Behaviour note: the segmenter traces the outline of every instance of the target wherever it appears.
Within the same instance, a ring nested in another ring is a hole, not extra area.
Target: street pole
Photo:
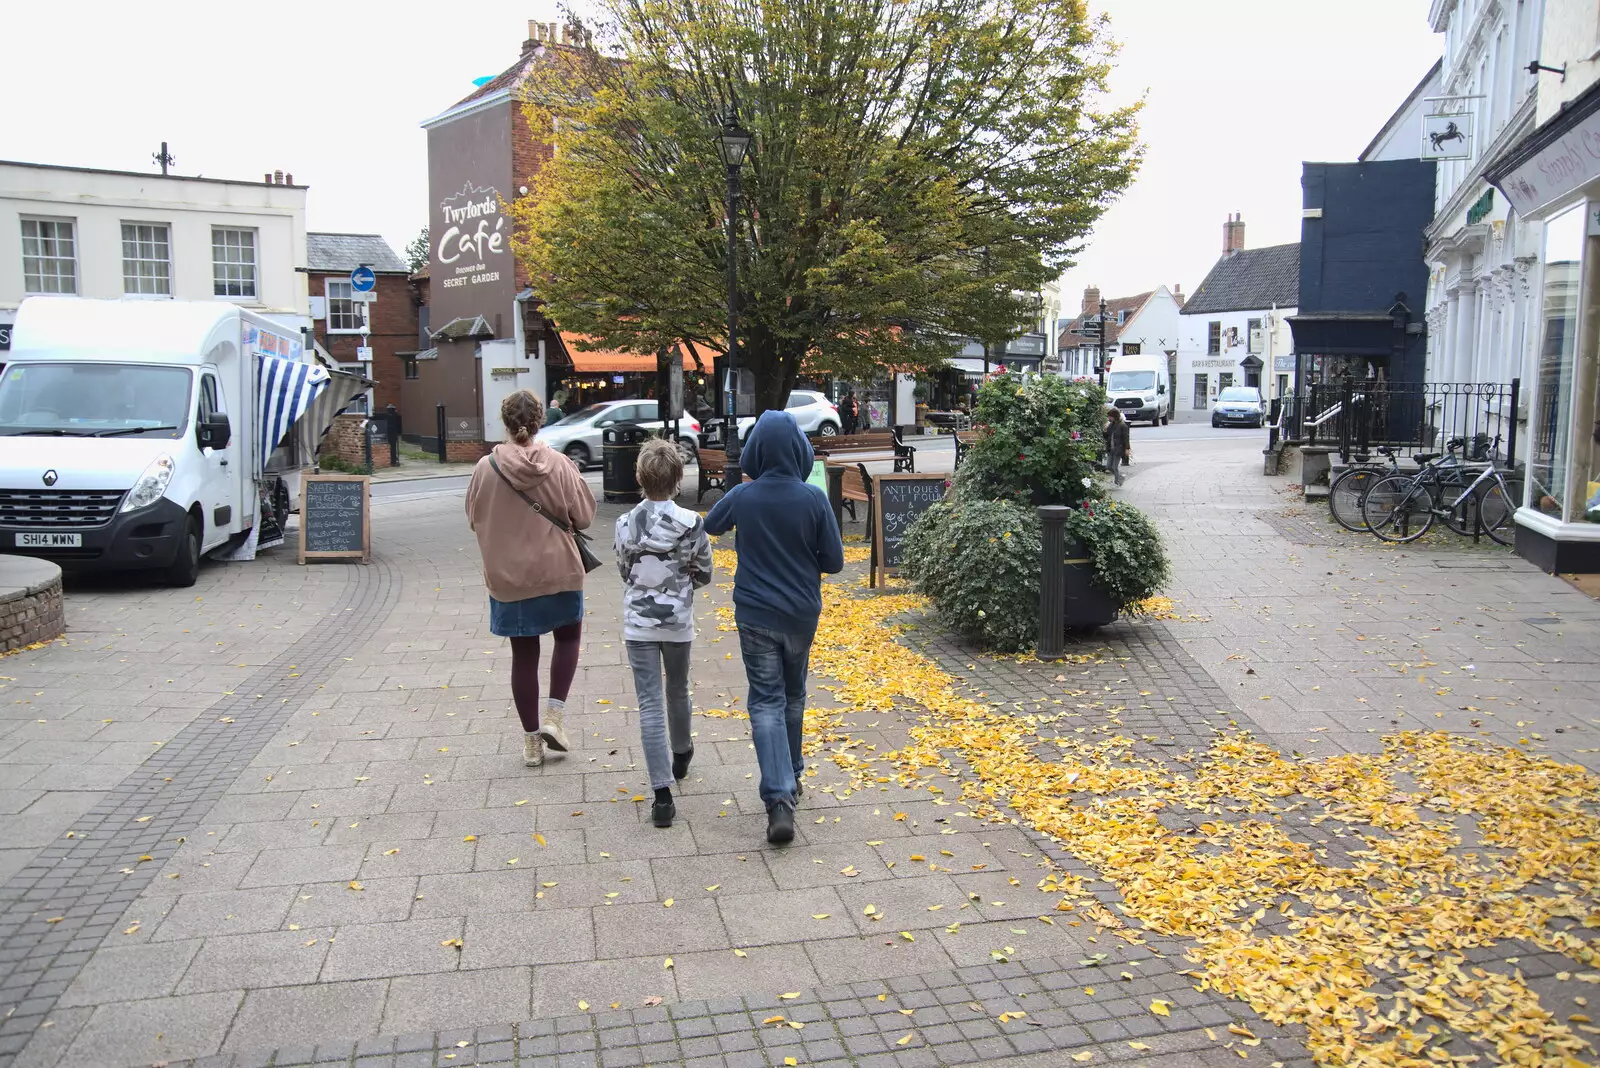
[[[738,429],[739,376],[738,372],[737,245],[737,206],[740,193],[740,177],[738,167],[730,165],[726,167],[727,177],[727,273],[728,295],[728,374],[731,383],[729,409],[730,417],[727,423],[725,484],[730,489],[740,484],[742,477],[739,465],[741,446]]]
[[[739,485],[742,478],[739,463],[741,448],[738,430],[739,375],[738,370],[737,207],[740,194],[740,172],[753,136],[738,125],[736,117],[730,112],[717,136],[719,154],[726,167],[727,189],[727,270],[728,292],[728,344],[727,373],[730,383],[724,438],[725,458],[725,485],[730,490]]]
[[[1100,300],[1098,311],[1099,315],[1099,336],[1097,369],[1099,386],[1103,391],[1106,385],[1106,371],[1105,367],[1106,355],[1106,323],[1107,305],[1104,299]]]

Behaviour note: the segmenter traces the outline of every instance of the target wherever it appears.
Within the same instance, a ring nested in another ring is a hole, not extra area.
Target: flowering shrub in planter
[[[1004,652],[1032,648],[1038,633],[1040,526],[1034,507],[1007,501],[944,501],[930,507],[907,533],[901,549],[901,573],[909,576],[917,589],[933,601],[943,622],[955,632],[986,647]]]
[[[1104,394],[1095,383],[1047,377],[1026,381],[1008,374],[989,381],[979,392],[974,420],[980,433],[955,478],[950,499],[929,509],[909,530],[903,546],[902,573],[933,602],[944,625],[998,652],[1030,649],[1038,635],[1040,575],[1040,525],[1035,505],[1063,504],[1075,509],[1067,523],[1069,558],[1086,557],[1090,584],[1123,612],[1155,593],[1169,576],[1169,563],[1155,526],[1134,507],[1109,499],[1094,473],[1105,420]],[[1074,619],[1068,599],[1068,628],[1104,624],[1108,608],[1100,604],[1096,618]]]

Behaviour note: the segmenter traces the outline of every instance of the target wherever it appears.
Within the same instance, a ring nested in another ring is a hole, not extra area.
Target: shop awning
[[[577,346],[581,344],[593,344],[593,339],[585,336],[561,332],[561,339],[571,359],[575,371],[581,373],[630,373],[653,374],[657,367],[656,355],[598,349],[586,351]],[[692,373],[697,369],[686,345],[679,345],[684,369]]]

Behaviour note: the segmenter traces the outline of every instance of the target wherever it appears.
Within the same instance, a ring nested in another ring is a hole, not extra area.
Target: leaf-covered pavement
[[[1475,963],[1482,949],[1511,943],[1562,954],[1572,962],[1559,983],[1600,984],[1589,933],[1600,926],[1595,777],[1584,769],[1481,740],[1414,730],[1386,736],[1380,753],[1290,758],[1244,732],[1222,732],[1208,749],[1161,758],[1121,727],[1115,707],[1064,685],[1058,713],[1024,714],[969,697],[957,679],[900,640],[899,618],[922,609],[921,599],[897,589],[871,595],[857,584],[829,583],[813,659],[813,671],[835,679],[839,710],[813,713],[818,750],[849,776],[845,791],[887,781],[944,791],[938,783],[959,783],[959,798],[983,819],[1019,821],[1050,836],[1116,887],[1134,927],[1190,941],[1196,984],[1242,1000],[1266,1020],[1304,1026],[1308,1048],[1322,1064],[1418,1066],[1445,1063],[1586,1064],[1597,1029],[1583,1010],[1561,1016],[1543,1003],[1516,968]],[[885,753],[855,743],[844,724],[846,713],[887,712],[898,704],[921,710],[907,745]],[[1062,873],[1038,884],[1064,913],[1101,909],[1074,877]],[[1333,827],[1327,846],[1312,833]],[[1584,1009],[1588,995],[1572,994],[1572,1005]]]

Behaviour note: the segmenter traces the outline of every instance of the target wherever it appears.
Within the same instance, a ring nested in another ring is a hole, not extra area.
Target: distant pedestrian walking
[[[847,435],[854,434],[858,426],[859,414],[856,397],[853,389],[847,391],[840,408],[842,427],[842,432]]]
[[[1129,428],[1120,411],[1112,407],[1108,411],[1108,422],[1104,434],[1108,470],[1111,474],[1115,485],[1122,486],[1124,479],[1120,467],[1131,459],[1130,433]]]
[[[793,416],[783,411],[764,411],[750,433],[742,457],[742,468],[753,481],[733,487],[714,506],[704,521],[707,532],[716,535],[737,527],[739,562],[733,596],[741,650],[748,684],[747,708],[760,771],[760,796],[768,812],[767,841],[783,845],[794,838],[794,810],[804,766],[802,734],[810,651],[822,608],[819,575],[840,572],[844,565],[841,535],[826,497],[804,481],[813,467],[813,450]]]
[[[713,559],[703,517],[674,503],[683,475],[683,461],[673,443],[654,438],[643,445],[636,463],[637,477],[647,499],[617,521],[614,545],[623,582],[624,636],[638,700],[641,743],[654,795],[652,821],[656,827],[670,827],[676,814],[670,787],[685,777],[693,756],[689,670],[695,630],[694,590],[711,582]]]
[[[466,494],[466,513],[479,545],[490,602],[490,632],[511,639],[511,694],[525,734],[524,765],[535,768],[544,762],[544,745],[561,754],[570,748],[563,722],[566,699],[577,667],[584,610],[583,586],[586,573],[571,531],[587,529],[597,507],[592,493],[571,460],[533,437],[543,423],[544,407],[532,393],[520,389],[502,402],[501,417],[511,438],[477,463]],[[540,635],[553,634],[550,689],[542,718],[539,707]]]

